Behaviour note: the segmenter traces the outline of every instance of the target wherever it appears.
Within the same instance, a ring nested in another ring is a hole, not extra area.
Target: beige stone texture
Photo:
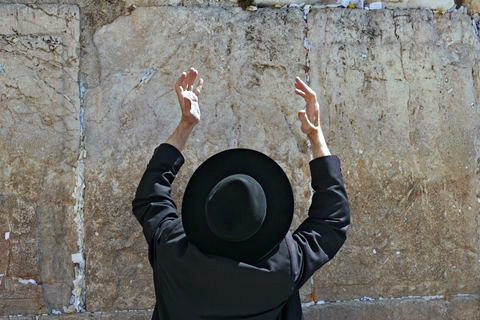
[[[480,13],[480,0],[462,0],[464,1],[460,1],[463,5],[469,9],[471,13]]]
[[[386,0],[388,1],[381,1],[384,2],[387,8],[421,8],[438,9],[444,11],[448,10],[455,5],[455,0]],[[372,0],[371,2],[376,2]]]
[[[368,11],[332,9],[312,11],[308,19],[308,38],[312,45],[309,55],[313,88],[318,92],[322,110],[325,135],[333,150],[341,159],[352,212],[352,224],[346,244],[334,260],[315,275],[317,298],[321,300],[349,299],[364,296],[379,297],[465,293],[478,293],[480,280],[479,231],[479,126],[480,42],[469,16],[457,13],[438,15],[426,10]]]
[[[259,8],[253,12],[243,11],[234,0],[55,0],[55,6],[47,0],[17,0],[29,5],[8,4],[14,0],[0,0],[0,97],[0,319],[150,319],[154,300],[152,275],[141,230],[130,211],[134,191],[155,147],[166,139],[180,117],[173,85],[180,72],[194,65],[206,81],[201,101],[202,119],[183,152],[187,160],[174,185],[173,195],[180,208],[183,190],[193,170],[209,156],[228,147],[252,147],[271,155],[286,171],[295,190],[296,211],[292,230],[303,220],[310,198],[307,146],[298,127],[296,112],[304,106],[293,92],[293,77],[310,78],[321,99],[324,129],[332,151],[340,156],[352,206],[352,225],[346,247],[301,290],[306,319],[480,320],[480,272],[478,208],[480,73],[478,34],[471,16],[457,13],[441,15],[430,10],[396,10],[390,8],[414,6],[445,10],[449,1],[387,1],[387,10],[318,10],[315,6],[333,4],[334,0],[301,1],[312,5],[306,26],[302,9]],[[87,312],[71,315],[46,315],[69,305],[73,289],[78,295],[85,288]],[[71,257],[81,246],[86,252],[86,289],[81,281],[74,287],[72,281],[83,276]],[[81,147],[81,107],[85,107],[86,152],[85,177],[78,161]],[[85,178],[85,222],[79,221],[82,211],[81,178]],[[478,0],[464,0],[470,13],[480,12]],[[79,86],[88,92],[82,101]],[[327,302],[309,306],[311,300]],[[80,228],[85,227],[84,242]]]
[[[131,213],[131,203],[135,190],[155,147],[165,140],[180,120],[180,110],[173,85],[181,72],[194,65],[199,71],[199,76],[204,78],[204,88],[200,101],[202,116],[201,124],[196,127],[183,153],[187,160],[174,183],[173,195],[179,209],[181,206],[181,196],[188,180],[196,167],[208,157],[226,148],[247,147],[265,152],[278,162],[288,174],[295,192],[296,210],[295,227],[305,216],[310,198],[307,144],[297,124],[296,112],[303,107],[302,100],[293,93],[293,84],[296,74],[304,78],[305,49],[303,43],[305,23],[301,11],[261,9],[253,13],[239,9],[200,8],[195,9],[165,7],[161,8],[140,8],[99,29],[94,36],[101,67],[100,86],[88,89],[86,104],[86,138],[87,154],[85,178],[88,182],[85,209],[87,266],[87,299],[90,311],[104,310],[112,308],[152,307],[154,299],[151,268],[146,258],[146,244],[139,226]]]
[[[69,5],[47,6],[36,9],[13,4],[0,6],[0,211],[0,315],[46,312],[53,308],[61,308],[69,304],[75,275],[71,255],[79,250],[77,229],[73,220],[75,199],[71,194],[76,184],[75,167],[78,155],[79,131],[78,116],[79,112],[78,69],[79,12],[77,7]]]

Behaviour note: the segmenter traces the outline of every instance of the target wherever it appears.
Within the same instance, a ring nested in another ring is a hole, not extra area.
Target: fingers
[[[313,89],[312,89],[306,84],[297,76],[295,79],[296,79],[295,86],[299,89],[303,91],[305,93],[309,95],[315,96],[316,95]]]
[[[186,85],[185,83],[186,88],[184,89],[191,91],[193,88],[193,84],[198,73],[198,71],[192,67],[188,70],[188,72],[186,81]]]
[[[295,93],[296,93],[304,98],[306,103],[306,108],[307,118],[311,120],[312,123],[316,124],[318,120],[319,116],[318,117],[319,108],[315,91],[307,85],[297,76],[296,78],[295,85],[298,89],[295,89]]]
[[[199,84],[196,89],[195,92],[196,96],[198,97],[203,87],[203,78],[200,78],[199,83]]]
[[[295,93],[303,97],[305,97],[305,93],[303,91],[296,89],[295,88]]]
[[[180,84],[178,87],[178,97],[181,109],[183,110],[184,106],[184,99],[183,95],[184,89]]]
[[[175,84],[175,89],[178,95],[179,93],[180,95],[180,86],[183,86],[183,84],[186,78],[186,72],[183,72],[177,80]]]

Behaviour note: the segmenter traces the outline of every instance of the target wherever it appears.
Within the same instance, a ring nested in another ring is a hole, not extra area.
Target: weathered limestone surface
[[[332,149],[341,159],[352,211],[352,225],[346,245],[336,259],[316,274],[315,283],[318,300],[349,299],[364,296],[377,297],[466,293],[478,293],[480,281],[479,228],[479,178],[480,44],[470,17],[462,14],[434,15],[428,10],[367,11],[334,9],[312,11],[308,19],[308,38],[313,47],[309,54],[312,82],[319,95],[326,135]]]
[[[78,69],[79,12],[77,7],[68,5],[50,6],[34,9],[21,5],[0,5],[0,210],[0,315],[26,313],[39,313],[68,306],[73,286],[74,270],[71,255],[79,250],[77,243],[77,231],[73,221],[75,199],[71,196],[77,181],[74,169],[78,155],[79,130],[78,117],[79,112]]]
[[[87,304],[90,311],[136,307],[152,307],[154,299],[151,268],[146,257],[146,244],[140,227],[131,213],[131,203],[137,186],[155,147],[166,139],[176,126],[180,118],[180,111],[173,85],[181,72],[194,65],[205,82],[201,99],[202,122],[194,131],[184,152],[186,161],[174,183],[173,195],[179,209],[185,186],[194,169],[209,156],[224,149],[235,147],[249,147],[267,153],[279,163],[287,173],[294,188],[296,204],[295,227],[305,216],[310,198],[307,144],[297,124],[296,111],[303,108],[302,99],[294,95],[293,84],[296,74],[305,79],[304,68],[306,50],[303,46],[305,24],[300,9],[277,10],[263,9],[253,13],[238,9],[204,8],[192,10],[180,7],[138,8],[128,16],[123,16],[98,30],[94,37],[101,67],[100,86],[87,89],[86,106],[86,136],[87,156],[85,177],[87,181],[85,208],[87,277]]]

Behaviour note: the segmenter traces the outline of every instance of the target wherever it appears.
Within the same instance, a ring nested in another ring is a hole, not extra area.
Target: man
[[[173,320],[219,319],[294,320],[303,318],[298,290],[320,267],[333,258],[346,239],[346,231],[350,222],[348,201],[338,157],[330,154],[321,129],[319,107],[315,92],[297,76],[295,93],[304,98],[307,109],[298,112],[301,128],[310,141],[313,158],[309,163],[314,193],[307,218],[292,234],[289,230],[293,214],[293,196],[291,187],[283,170],[269,157],[255,150],[238,148],[223,151],[209,158],[196,169],[185,189],[182,206],[182,217],[178,218],[176,205],[171,196],[171,185],[184,161],[182,151],[189,135],[200,120],[198,100],[203,84],[202,77],[195,91],[193,85],[198,73],[193,67],[183,72],[177,81],[175,87],[182,113],[179,125],[166,141],[156,148],[137,189],[132,205],[134,215],[142,226],[148,245],[148,257],[153,269],[156,303],[152,319]]]

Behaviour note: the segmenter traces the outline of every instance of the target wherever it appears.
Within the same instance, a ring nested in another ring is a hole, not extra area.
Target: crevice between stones
[[[304,3],[299,7],[303,12],[303,17],[305,24],[303,41],[303,45],[305,49],[305,58],[304,69],[305,73],[306,81],[305,81],[307,85],[311,86],[310,79],[310,59],[309,55],[310,51],[313,47],[312,43],[309,41],[308,36],[309,29],[308,24],[308,17],[311,7],[310,3],[305,5]],[[314,277],[311,277],[308,281],[311,287],[311,291],[309,295],[311,301],[308,303],[315,303],[316,297],[316,293]],[[312,194],[312,190],[309,188],[310,193],[308,198],[311,198]],[[308,148],[311,148],[310,143],[308,143]],[[293,4],[288,7],[295,6],[295,4]]]
[[[133,314],[137,316],[140,314],[148,313],[149,317],[154,310],[155,309],[127,309],[125,310],[119,310],[103,311],[85,312],[85,315],[88,315],[88,319],[104,319],[103,315],[105,315],[105,318],[111,319],[111,316],[118,315],[126,316],[124,314]],[[39,319],[43,319],[43,316],[49,316],[49,314],[42,313],[44,314],[22,314],[16,315],[0,316],[0,320],[5,320],[18,319],[25,320],[26,317],[34,317],[35,320]],[[50,319],[50,317],[47,318]],[[124,319],[124,317],[121,318]],[[137,319],[137,317],[134,318]]]
[[[477,36],[480,42],[480,15],[473,15],[471,16],[472,20],[472,23]]]
[[[389,297],[369,297],[365,296],[348,300],[324,301],[322,300],[314,301],[306,303],[302,303],[302,308],[306,308],[316,306],[324,305],[347,304],[370,303],[386,302],[399,301],[426,301],[424,302],[443,300],[441,301],[462,300],[480,300],[480,295],[471,293],[459,293],[454,295],[448,296],[444,295],[424,296],[411,296]]]
[[[304,68],[306,76],[306,82],[309,86],[310,84],[310,62],[309,53],[312,48],[313,47],[308,38],[308,15],[310,11],[311,5],[306,5],[302,6],[303,14],[303,18],[305,22],[304,35],[303,43],[304,47],[306,50],[305,57],[305,61]]]
[[[62,310],[66,313],[85,312],[86,298],[85,275],[84,237],[84,191],[85,186],[84,177],[84,160],[86,156],[84,124],[84,110],[85,84],[79,75],[80,110],[79,115],[80,132],[79,145],[79,154],[75,170],[75,174],[76,184],[73,196],[75,198],[74,213],[74,219],[76,226],[78,238],[77,240],[78,248],[78,252],[72,254],[72,261],[74,265],[75,275],[73,282],[72,294],[70,300],[70,305]]]

